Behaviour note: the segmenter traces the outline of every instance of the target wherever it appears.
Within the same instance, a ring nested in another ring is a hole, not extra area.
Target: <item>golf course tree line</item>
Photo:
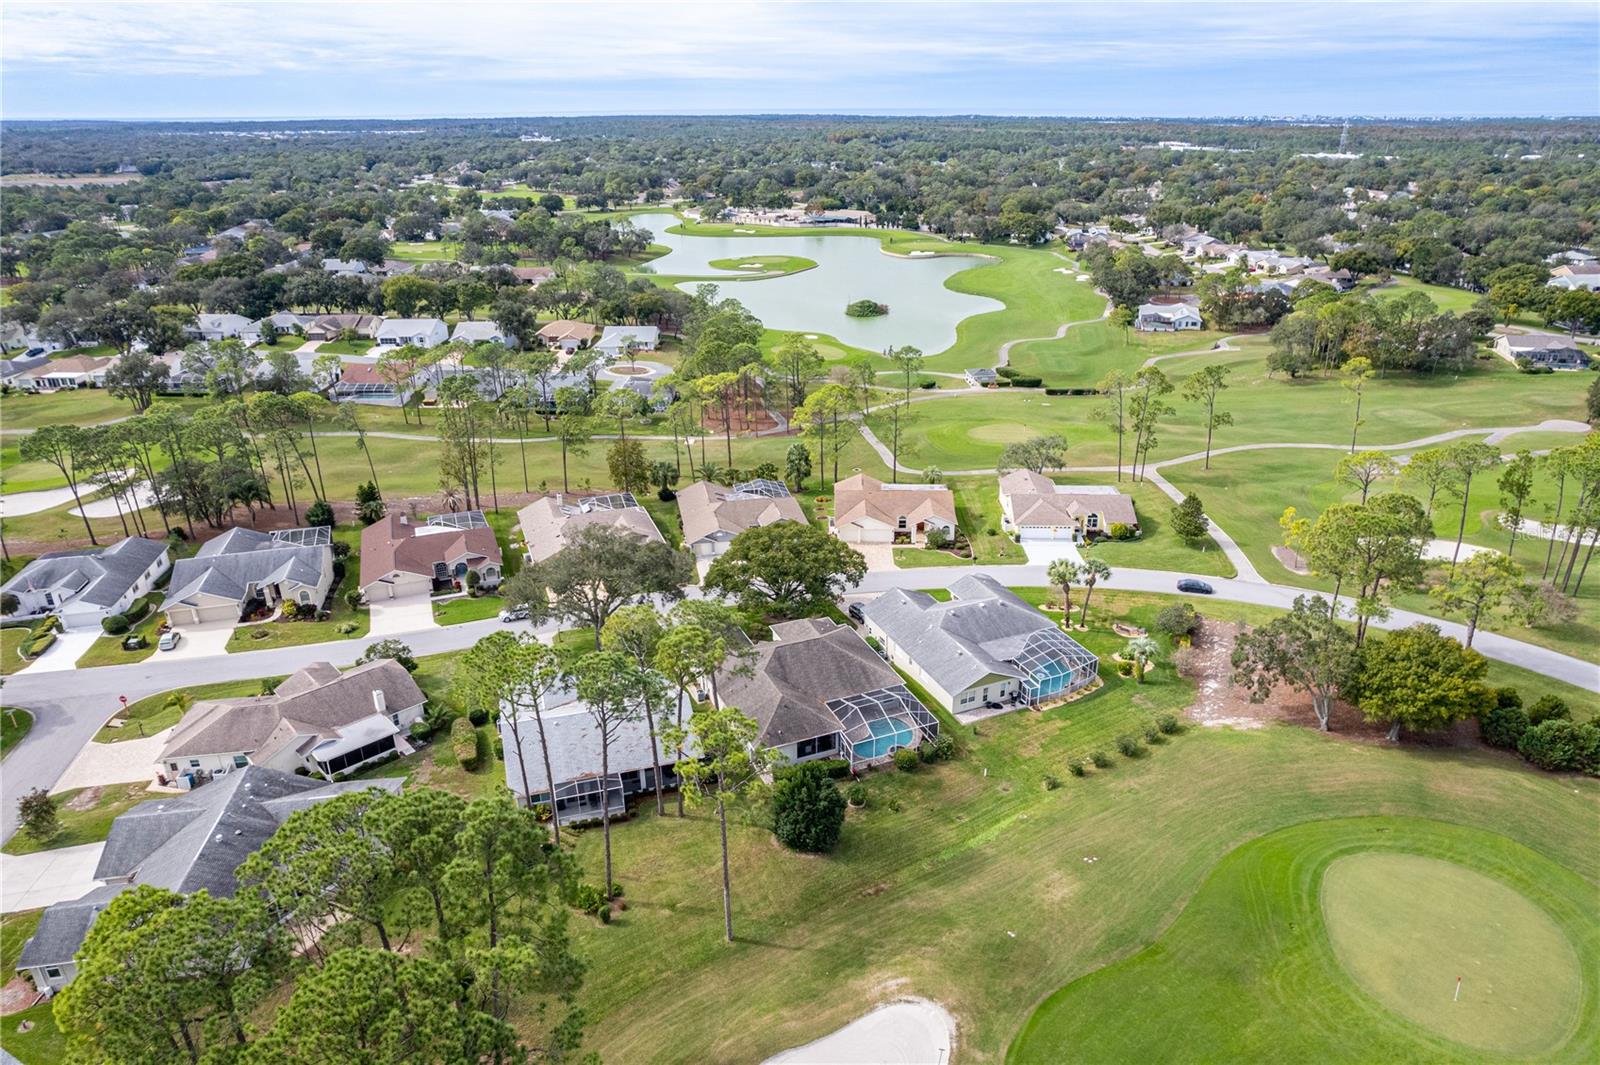
[[[99,914],[82,948],[76,979],[57,997],[54,1012],[74,1062],[175,1063],[363,1060],[372,1062],[564,1060],[577,1057],[586,1024],[577,1000],[586,976],[566,929],[579,880],[572,859],[552,843],[532,812],[518,808],[504,791],[468,801],[436,788],[414,787],[401,793],[355,792],[295,813],[239,868],[239,891],[230,898],[179,894],[144,884],[119,895]]]
[[[1309,283],[1296,288],[1292,311],[1272,328],[1268,368],[1291,378],[1338,371],[1355,360],[1366,360],[1363,368],[1381,375],[1400,373],[1424,374],[1459,373],[1472,364],[1478,343],[1495,324],[1488,306],[1477,306],[1459,317],[1452,311],[1441,312],[1428,294],[1416,290],[1377,299],[1365,292],[1340,294],[1328,285]]]

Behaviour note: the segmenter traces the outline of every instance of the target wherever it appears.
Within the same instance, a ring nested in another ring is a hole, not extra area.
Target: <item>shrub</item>
[[[830,778],[841,779],[849,775],[850,765],[848,760],[840,758],[832,758],[830,759],[819,759],[807,764],[814,765],[822,768]]]
[[[503,739],[497,735],[493,738],[492,748],[495,759],[503,762],[505,759],[505,755]]]
[[[410,736],[419,741],[425,741],[433,734],[434,728],[426,719],[419,719],[411,724],[409,731]]]
[[[348,608],[352,610],[356,610],[361,606],[362,598],[362,594],[360,588],[354,588],[347,591],[344,595],[344,600]]]
[[[1109,526],[1107,534],[1110,539],[1120,541],[1135,539],[1135,533],[1133,527],[1124,523],[1113,522]]]
[[[1042,387],[1043,383],[1042,378],[1035,376],[1026,376],[1019,374],[1011,376],[1011,383],[1014,387],[1023,388],[1037,388]]]
[[[923,746],[924,759],[931,762],[946,761],[956,756],[956,745],[952,736],[941,733]]]
[[[1110,767],[1113,761],[1110,755],[1106,752],[1102,750],[1096,750],[1090,754],[1090,760],[1096,768],[1104,769]]]
[[[857,808],[864,808],[868,800],[868,792],[864,783],[858,781],[851,784],[847,791],[847,798],[850,805]]]
[[[1118,661],[1116,664],[1118,675],[1125,678],[1132,677],[1134,669],[1134,663],[1130,661]]]
[[[584,912],[598,916],[604,911],[609,911],[609,902],[602,888],[596,885],[588,883],[580,883],[574,892],[573,903],[575,907]]]
[[[830,851],[837,843],[844,820],[845,799],[824,766],[814,763],[802,763],[786,768],[776,775],[772,796],[773,832],[780,843],[792,850],[811,853]]]
[[[113,614],[102,619],[102,627],[105,633],[112,635],[122,635],[129,631],[130,625],[128,620],[123,614]]]
[[[533,811],[536,821],[543,823],[549,823],[553,817],[553,812],[551,806],[547,803],[538,803],[533,807]]]
[[[1136,758],[1144,754],[1146,749],[1135,737],[1129,734],[1123,734],[1116,739],[1115,744],[1121,754],[1129,758]]]
[[[483,707],[474,707],[469,710],[468,719],[474,727],[480,727],[487,723],[489,714],[487,709]]]
[[[1480,734],[1485,743],[1497,748],[1516,750],[1524,735],[1531,726],[1527,713],[1520,706],[1494,707],[1479,717]]]
[[[393,659],[409,672],[414,673],[418,667],[411,648],[402,641],[390,638],[376,641],[367,647],[357,660],[357,664],[364,664],[381,659],[388,658]]]
[[[1172,604],[1162,609],[1156,616],[1153,622],[1153,628],[1175,639],[1182,637],[1191,637],[1198,633],[1202,626],[1202,619],[1191,604],[1185,602]]]
[[[1060,779],[1051,774],[1044,774],[1042,778],[1042,785],[1045,791],[1052,791],[1060,788]]]
[[[940,550],[950,546],[950,537],[946,531],[940,528],[933,528],[926,533],[926,546],[931,549]]]
[[[351,545],[345,541],[334,540],[331,545],[331,550],[334,557],[337,562],[341,562],[348,557],[351,552]],[[343,566],[337,567],[342,574]]]
[[[323,526],[331,528],[335,522],[334,512],[330,504],[323,500],[317,500],[307,507],[305,514],[305,518],[307,526]]]
[[[122,615],[130,626],[144,619],[150,612],[152,605],[152,597],[146,596],[135,600]]]
[[[1508,687],[1499,687],[1494,690],[1496,706],[1500,708],[1523,708],[1523,701],[1519,692],[1516,688]]]
[[[35,637],[24,645],[24,654],[29,658],[37,657],[49,649],[57,639],[53,633],[46,632]]]
[[[997,376],[1003,379],[1008,379],[1017,376],[1019,372],[1015,367],[1008,365],[996,367],[996,372]]]
[[[1067,769],[1072,776],[1078,777],[1082,777],[1086,775],[1085,763],[1080,759],[1075,758],[1067,761]]]
[[[1009,378],[1003,377],[999,377],[994,383],[996,388],[1003,388],[1012,387],[1012,382]]]
[[[58,834],[61,828],[55,802],[44,789],[35,788],[20,799],[18,804],[19,826],[24,833],[38,842],[46,842]]]
[[[462,768],[470,771],[477,768],[479,741],[479,734],[468,718],[457,718],[451,725],[451,737],[452,751]]]
[[[899,771],[907,772],[914,771],[918,766],[920,761],[916,751],[909,748],[899,748],[893,754],[893,763]]]
[[[1570,720],[1570,710],[1566,703],[1558,696],[1547,694],[1537,699],[1527,710],[1527,716],[1531,725],[1538,725],[1550,720]]]
[[[921,378],[917,383],[917,387],[924,390],[932,390],[938,388],[938,382],[932,378]]]
[[[1183,725],[1177,716],[1171,713],[1163,713],[1156,718],[1156,725],[1162,732],[1170,735],[1180,733],[1183,729]]]
[[[1580,724],[1560,719],[1548,719],[1526,730],[1518,745],[1519,753],[1533,765],[1549,771],[1575,771],[1594,772],[1600,769],[1600,727],[1590,722]]]
[[[860,318],[882,316],[888,314],[889,310],[888,306],[871,299],[861,299],[849,303],[845,309],[847,316]]]
[[[1160,731],[1153,723],[1145,728],[1143,735],[1146,742],[1152,745],[1159,745],[1167,742],[1167,736]]]

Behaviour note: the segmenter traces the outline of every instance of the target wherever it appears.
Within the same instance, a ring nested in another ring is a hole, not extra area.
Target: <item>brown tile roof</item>
[[[730,488],[707,481],[698,481],[678,492],[678,502],[686,543],[691,544],[719,532],[735,535],[749,528],[767,526],[784,519],[805,524],[807,520],[802,508],[792,496],[773,497],[741,494]]]
[[[871,518],[893,527],[903,515],[912,527],[931,518],[952,526],[956,526],[957,518],[953,495],[947,487],[930,485],[887,486],[882,482],[865,474],[858,474],[834,484],[835,526],[850,524]]]
[[[582,343],[592,339],[596,332],[596,327],[590,323],[568,320],[557,320],[548,323],[539,330],[537,335],[545,341],[556,342],[565,339],[575,339]]]
[[[433,577],[436,562],[451,564],[464,559],[473,570],[485,563],[502,564],[502,555],[493,530],[487,527],[442,530],[413,522],[405,514],[390,514],[361,530],[360,585],[363,589],[397,571]]]
[[[1047,476],[1024,469],[1011,471],[999,479],[1000,493],[1009,497],[1013,524],[1018,527],[1071,526],[1079,523],[1088,514],[1099,514],[1106,525],[1113,523],[1137,525],[1136,512],[1131,498],[1119,492],[1073,492],[1070,486],[1059,486]]]
[[[535,562],[543,561],[559,552],[580,529],[594,526],[605,527],[633,535],[642,541],[664,543],[664,539],[646,510],[638,506],[609,509],[584,509],[582,497],[565,498],[556,493],[539,499],[518,510],[518,523],[523,533],[529,557]]]

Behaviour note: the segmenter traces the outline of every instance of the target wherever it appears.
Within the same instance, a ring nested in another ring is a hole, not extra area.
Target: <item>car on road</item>
[[[176,629],[170,629],[161,635],[158,644],[158,649],[162,651],[169,651],[175,649],[181,641],[182,637],[181,631]]]
[[[858,602],[849,604],[847,609],[847,613],[850,618],[858,622],[864,622],[864,613],[863,604]]]
[[[1196,579],[1182,579],[1177,582],[1177,589],[1181,592],[1208,595],[1214,594],[1214,589],[1209,583]]]
[[[501,622],[505,623],[509,623],[517,621],[527,620],[530,615],[528,608],[524,607],[510,608],[502,611],[499,616]]]

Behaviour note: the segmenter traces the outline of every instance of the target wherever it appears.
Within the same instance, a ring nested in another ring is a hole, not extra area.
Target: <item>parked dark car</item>
[[[1214,589],[1209,583],[1196,579],[1182,579],[1177,582],[1177,589],[1181,592],[1208,595],[1214,594]]]
[[[990,701],[985,704],[985,708],[991,710],[1000,710],[1004,709],[1003,705],[998,702]]]
[[[859,602],[848,605],[847,612],[849,617],[858,622],[864,623],[864,612],[863,605]]]

